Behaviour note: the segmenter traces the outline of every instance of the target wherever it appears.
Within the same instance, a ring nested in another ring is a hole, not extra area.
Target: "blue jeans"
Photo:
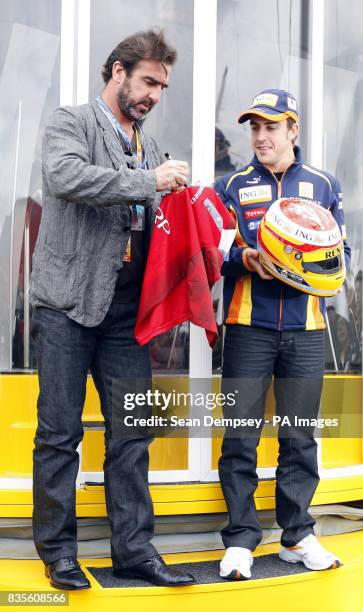
[[[95,327],[82,326],[58,311],[42,307],[34,310],[32,318],[32,336],[36,346],[40,392],[38,400],[38,423],[33,460],[34,472],[33,494],[34,498],[33,526],[34,540],[39,555],[46,564],[66,556],[77,556],[77,530],[75,505],[75,483],[79,465],[79,456],[76,450],[83,437],[82,414],[85,399],[87,375],[90,369],[99,395],[105,424],[105,450],[104,473],[106,504],[111,527],[111,553],[114,567],[129,567],[157,553],[150,542],[153,535],[153,509],[148,487],[148,447],[153,437],[137,432],[126,438],[116,435],[112,428],[114,410],[112,392],[115,381],[135,389],[131,381],[140,379],[140,385],[151,384],[151,371],[148,348],[139,346],[134,338],[137,304],[128,304],[112,304],[103,322]],[[145,407],[145,417],[150,408]]]
[[[307,511],[319,481],[317,458],[317,446],[313,433],[314,427],[299,428],[294,426],[294,417],[313,419],[318,415],[324,373],[325,353],[325,330],[281,332],[239,325],[227,325],[224,349],[222,392],[238,390],[239,403],[236,409],[224,407],[224,416],[229,417],[238,415],[246,418],[264,418],[265,399],[273,374],[277,416],[289,418],[291,425],[280,426],[278,435],[279,443],[279,453],[276,474],[276,519],[283,530],[281,542],[285,546],[292,546],[306,536],[312,533],[315,522]],[[262,530],[259,523],[253,496],[258,484],[256,468],[258,447],[262,426],[256,429],[252,427],[233,437],[226,432],[219,462],[219,475],[229,514],[229,525],[222,530],[222,538],[226,547],[237,546],[254,550],[262,538]]]

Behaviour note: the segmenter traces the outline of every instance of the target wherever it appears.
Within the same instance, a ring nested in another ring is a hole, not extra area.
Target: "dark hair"
[[[293,125],[297,124],[296,123],[296,121],[291,117],[287,117],[287,126],[288,130],[292,129]],[[297,138],[297,137],[292,140],[293,147],[295,145]]]
[[[120,42],[111,53],[103,66],[102,73],[103,80],[107,84],[112,77],[112,69],[114,62],[118,61],[122,64],[126,71],[127,76],[129,77],[139,60],[148,59],[154,60],[167,65],[173,65],[177,57],[177,51],[167,43],[164,36],[164,32],[161,28],[160,30],[150,30],[137,32]]]
[[[296,122],[292,117],[287,117],[287,123],[288,129],[291,129]]]

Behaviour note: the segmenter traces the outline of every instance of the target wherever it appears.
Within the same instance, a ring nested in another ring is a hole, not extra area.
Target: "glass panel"
[[[258,448],[257,457],[257,467],[259,468],[276,466],[277,464],[278,447],[277,436],[277,430],[271,433],[271,427],[265,426]],[[215,429],[212,441],[212,469],[214,470],[218,469],[218,463],[221,452],[222,438],[218,436],[217,432]],[[266,395],[265,412],[265,419],[271,419],[276,414],[275,407],[275,401],[273,389],[273,385],[271,384]],[[220,392],[221,388],[220,386],[221,380],[220,378],[214,378],[215,392]],[[218,418],[222,417],[222,410],[213,411],[213,416]]]
[[[322,468],[334,468],[357,464],[363,464],[362,425],[362,408],[363,404],[362,391],[363,393],[361,377],[351,376],[325,376],[322,398],[322,415],[327,416],[334,415],[338,416],[340,423],[347,425],[344,428],[348,437],[335,437],[331,439],[326,438],[322,440]]]
[[[255,1],[252,10],[249,0],[221,0],[218,5],[217,63],[216,118],[215,151],[215,174],[216,178],[241,167],[247,164],[252,157],[249,139],[249,123],[239,125],[237,121],[241,112],[247,108],[256,94],[267,88],[283,88],[294,94],[298,101],[301,126],[299,140],[305,159],[308,153],[308,113],[310,93],[309,88],[309,20],[310,2],[283,0],[277,2]],[[220,343],[216,347],[213,359],[213,368],[216,373],[221,367],[222,347]]]
[[[0,208],[0,369],[4,371],[34,367],[34,355],[29,343],[29,331],[28,282],[31,266],[31,258],[39,226],[41,211],[41,176],[40,145],[44,125],[50,112],[59,103],[59,55],[61,8],[61,0],[50,3],[44,0],[31,5],[25,0],[3,0],[2,5],[2,18],[0,24],[0,114],[2,118],[0,125],[0,182],[2,186]]]
[[[277,439],[271,438],[261,438],[257,451],[257,468],[272,467],[277,465],[278,449],[278,443]],[[212,469],[214,470],[218,469],[218,463],[221,452],[222,438],[213,438],[212,443]]]
[[[95,0],[91,0],[90,76],[90,100],[97,96],[103,88],[103,82],[101,76],[101,68],[113,48],[124,38],[134,32],[159,26],[164,28],[167,38],[179,53],[178,60],[174,68],[169,89],[163,92],[160,102],[145,121],[146,132],[156,138],[163,152],[168,152],[173,158],[186,160],[191,166],[192,138],[192,121],[193,77],[192,70],[193,48],[193,0],[156,0],[152,3],[148,0],[141,0],[136,3],[132,0],[124,0],[120,3],[113,0],[105,0],[101,3]],[[187,372],[189,365],[189,325],[182,324],[153,341],[151,351],[153,368],[161,372]]]
[[[32,478],[32,460],[36,425],[35,408],[39,391],[37,375],[24,376],[20,374],[13,374],[9,375],[3,374],[0,380],[0,397],[1,415],[0,438],[0,478]]]
[[[363,44],[362,3],[358,0],[353,0],[349,5],[349,12],[343,0],[331,0],[325,6],[324,91],[324,148],[326,169],[334,174],[340,180],[342,187],[347,235],[352,251],[351,267],[342,293],[327,302],[332,338],[329,348],[327,367],[331,370],[342,371],[360,374],[362,370],[362,261],[363,203],[361,195],[363,190],[363,152],[362,148],[363,128]]]
[[[87,382],[87,391],[83,417],[83,422],[99,429],[86,430],[82,447],[82,472],[102,472],[104,456],[104,442],[103,419],[100,408],[100,403],[97,391],[91,378]],[[188,470],[188,437],[179,438],[171,437],[163,438],[157,437],[150,446],[150,470]],[[189,389],[188,377],[169,377],[156,375],[153,380],[154,387],[165,393],[171,393],[175,391],[179,393],[187,393]]]
[[[158,439],[152,442],[150,449],[150,458],[149,467],[150,471],[169,470],[188,470],[188,441],[184,438],[178,439]],[[82,448],[82,472],[102,472],[103,468],[104,452],[104,435],[103,431],[86,431],[84,437]]]

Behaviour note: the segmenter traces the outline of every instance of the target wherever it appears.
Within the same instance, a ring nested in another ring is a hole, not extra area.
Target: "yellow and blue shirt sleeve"
[[[215,183],[214,188],[217,193],[224,204],[235,220],[236,233],[236,237],[229,252],[225,257],[221,272],[223,276],[229,276],[238,277],[251,273],[247,266],[246,261],[243,255],[245,250],[249,245],[244,241],[239,229],[238,220],[230,198],[227,193],[225,188],[224,181],[221,179]]]

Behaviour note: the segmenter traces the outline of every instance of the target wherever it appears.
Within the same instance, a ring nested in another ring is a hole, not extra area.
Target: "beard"
[[[144,119],[149,112],[153,108],[154,104],[149,98],[145,98],[136,100],[130,95],[130,86],[127,79],[126,79],[123,84],[117,95],[117,99],[119,108],[122,114],[128,119],[132,121]],[[141,103],[145,108],[138,107]]]

